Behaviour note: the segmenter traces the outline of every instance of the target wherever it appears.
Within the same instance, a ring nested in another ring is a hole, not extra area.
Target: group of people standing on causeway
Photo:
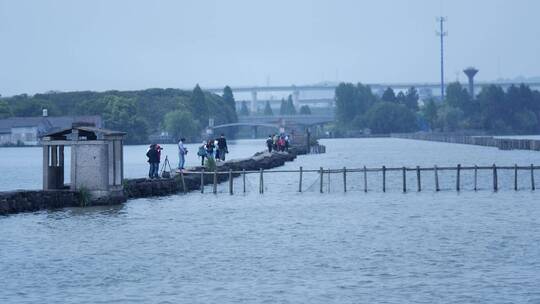
[[[225,161],[226,156],[229,152],[226,139],[223,133],[218,138],[205,141],[198,147],[197,156],[201,158],[201,166],[205,166],[205,160]],[[148,157],[149,169],[149,179],[159,178],[159,171],[161,159],[161,153],[163,149],[159,144],[151,144],[148,149],[146,155]],[[284,134],[275,134],[267,136],[266,145],[269,153],[275,151],[280,152],[289,151],[290,139],[288,135]],[[185,146],[185,138],[181,138],[177,143],[179,161],[177,171],[180,172],[185,169],[185,160],[188,150]],[[164,168],[168,165],[168,159],[165,160]]]
[[[201,159],[201,166],[204,166],[205,159],[211,159],[219,161],[225,161],[226,154],[229,153],[226,139],[223,133],[218,139],[211,139],[207,141],[203,141],[202,145],[199,148],[197,154]],[[149,167],[149,173],[148,175],[150,179],[159,178],[159,170],[161,159],[161,151],[164,149],[158,144],[151,144],[148,149],[146,155],[148,159]],[[177,171],[179,172],[185,169],[185,160],[188,150],[185,146],[185,138],[181,138],[178,142],[177,146],[178,148],[178,155],[179,161]],[[164,164],[165,167],[168,164]]]
[[[280,152],[287,151],[289,150],[290,140],[288,135],[282,134],[278,135],[274,134],[273,135],[269,135],[266,141],[268,152],[276,151]]]
[[[203,141],[201,146],[199,146],[197,154],[201,159],[201,166],[204,166],[205,159],[212,159],[218,161],[225,161],[226,154],[229,153],[226,139],[223,133],[219,138],[215,139],[210,139],[207,141]]]

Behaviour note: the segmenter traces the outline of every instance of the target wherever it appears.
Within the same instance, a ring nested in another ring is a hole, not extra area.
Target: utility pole
[[[440,45],[441,43],[440,50],[441,70],[441,97],[443,101],[445,96],[444,74],[444,37],[447,36],[447,32],[444,31],[444,22],[447,22],[446,17],[437,17],[437,22],[441,23],[440,24],[440,31],[437,31],[437,36],[441,37],[440,38]]]

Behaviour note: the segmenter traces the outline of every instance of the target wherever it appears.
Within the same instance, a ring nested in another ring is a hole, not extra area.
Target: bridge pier
[[[252,126],[252,139],[256,139],[257,137],[257,126]]]
[[[257,111],[257,91],[251,91],[251,97],[252,97],[250,105],[250,112],[252,113],[256,113]]]

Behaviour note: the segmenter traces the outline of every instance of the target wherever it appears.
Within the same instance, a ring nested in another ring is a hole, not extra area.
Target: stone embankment
[[[176,173],[172,178],[168,179],[149,180],[144,178],[136,179],[126,180],[124,184],[124,192],[128,199],[156,196],[163,196],[181,192],[200,190],[201,186],[201,181],[200,172],[205,168],[201,167],[195,167],[190,169],[182,176]],[[215,170],[219,173],[216,175],[218,184],[229,179],[228,171],[240,171],[244,170],[249,171],[263,169],[271,169],[281,166],[286,162],[293,161],[299,152],[294,149],[289,153],[280,152],[278,153],[258,153],[252,157],[248,158],[228,161],[218,164]],[[203,174],[203,181],[204,185],[213,183],[214,179],[213,174]],[[237,172],[233,177],[238,176]],[[184,183],[186,188],[184,189]]]
[[[0,192],[0,215],[3,215],[15,213],[35,211],[45,209],[56,209],[60,208],[81,206],[80,202],[82,201],[79,194],[72,191],[56,190],[42,191],[37,190],[35,191],[18,191]]]
[[[512,150],[516,149],[523,150],[529,150],[540,151],[540,140],[526,139],[496,138],[492,136],[476,136],[452,134],[440,133],[406,133],[402,134],[392,134],[390,137],[397,138],[432,141],[450,143],[464,144],[491,147],[496,147],[502,150]]]
[[[187,173],[183,175],[184,183],[181,175],[176,175],[171,178],[165,179],[149,180],[145,178],[135,179],[125,179],[124,184],[124,196],[93,200],[87,194],[68,190],[35,191],[19,190],[21,191],[0,192],[0,215],[28,212],[49,209],[56,209],[68,207],[76,207],[119,204],[124,202],[128,199],[157,196],[163,196],[186,191],[200,190],[200,174],[191,174]],[[228,161],[218,164],[217,171],[222,173],[231,171],[269,169],[281,166],[286,162],[292,161],[299,155],[307,153],[307,149],[303,147],[293,147],[289,153],[258,153],[249,158]],[[229,180],[229,174],[217,174],[217,183]],[[206,174],[204,178],[204,184],[213,183],[213,175]],[[189,168],[189,172],[201,172],[202,167]]]

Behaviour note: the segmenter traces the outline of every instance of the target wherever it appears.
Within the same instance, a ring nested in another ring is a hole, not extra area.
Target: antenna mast
[[[437,22],[439,22],[440,26],[440,31],[437,31],[437,36],[441,37],[440,38],[440,45],[441,43],[440,50],[441,72],[441,97],[443,101],[445,96],[444,74],[444,37],[447,36],[447,32],[444,31],[444,22],[448,21],[447,20],[446,17],[437,17]]]

